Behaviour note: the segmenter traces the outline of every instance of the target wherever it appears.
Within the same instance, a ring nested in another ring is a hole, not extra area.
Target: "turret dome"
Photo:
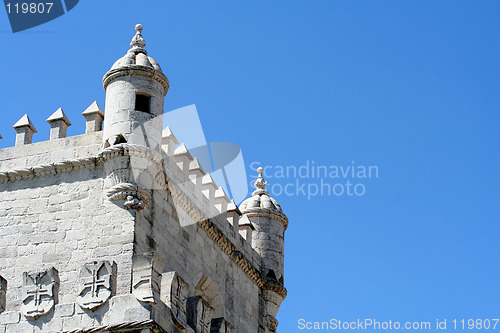
[[[148,55],[147,51],[143,48],[147,45],[142,35],[143,26],[140,24],[136,24],[135,27],[136,32],[130,43],[131,47],[125,55],[117,60],[103,78],[103,84],[106,89],[108,82],[114,78],[130,71],[135,71],[135,75],[139,71],[143,71],[142,75],[153,77],[159,81],[165,89],[165,95],[169,85],[168,79],[164,76],[161,68],[157,61]]]
[[[116,61],[111,68],[111,70],[132,65],[136,65],[148,67],[156,70],[162,72],[161,68],[157,62],[153,58],[148,56],[147,52],[144,48],[146,44],[145,40],[143,38],[141,33],[143,28],[141,24],[137,24],[135,27],[136,33],[132,39],[130,44],[131,48],[124,56]]]
[[[252,193],[252,197],[248,198],[242,202],[239,208],[242,213],[244,213],[256,209],[266,209],[282,213],[282,210],[278,202],[274,199],[270,197],[270,193],[265,189],[268,185],[262,176],[263,172],[263,168],[257,168],[259,175],[257,179],[254,184],[256,190]]]

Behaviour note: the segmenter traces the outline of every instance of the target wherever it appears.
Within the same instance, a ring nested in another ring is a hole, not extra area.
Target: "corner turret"
[[[126,55],[116,61],[109,71],[103,76],[103,86],[106,92],[105,109],[105,115],[103,135],[104,148],[117,144],[125,142],[144,146],[159,152],[161,148],[161,143],[163,119],[163,103],[169,87],[169,82],[156,61],[148,55],[144,48],[146,43],[141,34],[143,26],[138,23],[135,27],[136,33],[130,44],[131,48]]]
[[[265,189],[268,185],[263,176],[263,168],[258,168],[259,175],[254,184],[256,188],[251,197],[242,202],[239,208],[242,214],[242,218],[247,219],[254,228],[251,239],[252,246],[261,257],[261,272],[268,282],[272,285],[283,287],[284,281],[284,233],[288,225],[288,219],[275,199],[271,198],[269,192]],[[266,332],[275,332],[278,323],[275,317],[284,298],[276,292],[269,289],[264,289],[263,296],[265,303],[265,309],[263,315],[263,326],[265,326]]]

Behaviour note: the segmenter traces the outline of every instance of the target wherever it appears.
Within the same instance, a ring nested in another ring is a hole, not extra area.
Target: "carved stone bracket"
[[[51,312],[57,300],[57,295],[59,284],[58,271],[52,267],[50,268],[39,271],[23,272],[23,303],[21,306],[22,313],[27,317],[36,319]]]
[[[129,210],[133,209],[138,211],[144,208],[149,206],[151,196],[148,192],[144,190],[139,188],[137,184],[126,183],[122,183],[114,186],[107,191],[107,195],[110,201],[127,200],[124,204],[125,208]]]

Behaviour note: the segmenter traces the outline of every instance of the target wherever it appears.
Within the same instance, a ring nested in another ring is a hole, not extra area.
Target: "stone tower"
[[[260,168],[254,193],[238,207],[202,168],[186,147],[178,142],[170,128],[162,129],[163,99],[170,86],[159,65],[146,53],[141,24],[137,26],[129,51],[112,66],[102,79],[106,95],[105,114],[95,101],[82,113],[86,122],[86,133],[66,138],[66,130],[71,123],[60,107],[48,119],[52,132],[49,141],[32,143],[35,126],[26,114],[15,124],[16,136],[15,146],[0,150],[0,293],[0,332],[43,332],[268,333],[276,332],[276,313],[287,292],[284,286],[283,267],[284,235],[288,222],[278,203],[270,197]]]

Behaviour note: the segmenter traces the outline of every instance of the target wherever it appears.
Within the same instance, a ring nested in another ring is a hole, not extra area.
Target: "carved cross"
[[[186,310],[184,304],[185,298],[182,294],[182,289],[183,285],[181,281],[179,276],[176,277],[177,283],[177,287],[174,296],[174,302],[176,310],[176,311],[175,315],[178,319],[181,312],[184,318],[186,314]]]
[[[77,299],[80,306],[86,309],[94,310],[106,302],[112,294],[112,281],[114,278],[115,263],[112,264],[106,261],[95,261],[84,265],[83,266],[80,275],[80,281],[83,287]]]
[[[200,318],[200,323],[201,333],[209,333],[211,318],[210,319],[211,313],[212,311],[209,310],[203,299],[201,303],[202,312]]]
[[[39,306],[41,305],[43,296],[52,297],[52,293],[51,288],[44,288],[43,284],[42,279],[47,272],[43,271],[42,272],[38,272],[32,275],[28,275],[33,282],[34,285],[26,286],[26,295],[29,297],[33,297],[35,310],[29,312],[40,312]]]
[[[21,306],[21,312],[27,317],[35,319],[52,311],[55,303],[55,293],[59,283],[57,270],[54,267],[35,272],[23,272],[23,302]]]
[[[92,297],[98,297],[99,287],[109,288],[109,284],[106,277],[99,277],[99,271],[104,264],[104,261],[99,263],[94,263],[91,267],[90,265],[86,266],[87,271],[92,275],[81,279],[83,280],[84,288],[90,287],[90,290]]]

